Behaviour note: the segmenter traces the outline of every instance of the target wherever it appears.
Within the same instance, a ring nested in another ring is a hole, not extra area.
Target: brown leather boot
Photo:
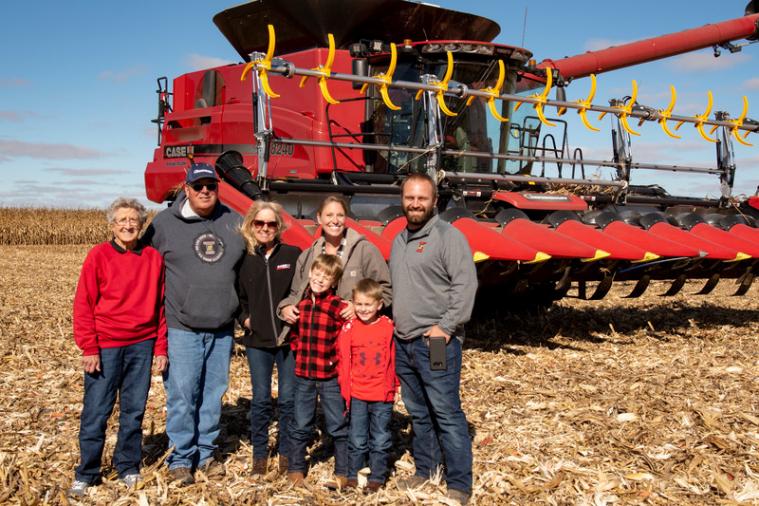
[[[334,479],[326,482],[324,484],[325,487],[331,490],[336,490],[346,488],[349,481],[347,477],[342,475],[336,475]]]
[[[254,457],[253,464],[251,471],[251,474],[255,476],[257,475],[264,476],[267,472],[268,462],[268,458],[256,459]]]
[[[384,484],[384,483],[373,481],[368,481],[366,488],[368,492],[376,492],[382,488]]]
[[[295,471],[287,472],[287,477],[289,481],[293,486],[298,487],[303,487],[305,482],[304,481],[305,478],[302,472]]]
[[[280,455],[279,458],[278,464],[279,470],[279,474],[283,474],[287,473],[288,467],[288,458],[285,456]]]

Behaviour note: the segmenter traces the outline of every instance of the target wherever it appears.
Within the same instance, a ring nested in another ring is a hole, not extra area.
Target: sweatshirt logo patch
[[[210,232],[206,232],[196,237],[193,244],[194,250],[200,260],[206,263],[216,263],[224,256],[224,244],[222,240],[214,234]]]
[[[291,264],[278,264],[275,269],[278,271],[285,270],[287,270],[291,268]]]
[[[415,251],[418,253],[423,253],[425,247],[427,243],[428,242],[422,241],[420,241]]]
[[[355,270],[351,270],[353,271],[349,271],[349,276],[353,278],[357,277],[357,271]]]

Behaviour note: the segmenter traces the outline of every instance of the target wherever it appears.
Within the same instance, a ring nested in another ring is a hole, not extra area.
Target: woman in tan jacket
[[[290,324],[294,324],[298,317],[297,304],[302,298],[308,283],[308,274],[314,258],[323,253],[339,256],[343,263],[344,273],[338,284],[336,294],[348,303],[342,313],[343,318],[350,319],[356,315],[351,300],[353,287],[363,278],[372,278],[383,287],[383,303],[386,308],[392,303],[389,269],[379,250],[361,234],[347,227],[345,223],[348,212],[347,203],[341,197],[329,196],[324,199],[317,212],[317,220],[321,227],[323,233],[309,248],[302,252],[297,262],[289,296],[282,300],[278,307],[280,318]]]

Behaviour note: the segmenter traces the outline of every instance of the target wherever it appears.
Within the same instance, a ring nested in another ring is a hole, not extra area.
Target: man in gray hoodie
[[[437,197],[435,183],[427,175],[414,173],[408,176],[402,184],[402,207],[408,223],[406,228],[397,235],[393,243],[390,261],[396,346],[396,372],[400,381],[403,401],[412,418],[413,432],[413,452],[416,468],[415,476],[398,482],[401,488],[414,488],[424,483],[441,465],[441,449],[444,457],[449,498],[464,504],[469,500],[472,484],[472,450],[467,421],[460,402],[461,349],[464,336],[463,325],[470,319],[477,287],[477,277],[471,250],[465,238],[457,229],[434,214]],[[433,370],[430,344],[436,338],[444,340],[444,368],[437,367]]]
[[[174,450],[167,460],[171,479],[187,486],[194,482],[193,471],[198,468],[209,474],[218,474],[223,468],[213,459],[216,448],[214,441],[218,437],[222,398],[227,388],[235,319],[239,306],[235,288],[237,270],[245,251],[244,241],[238,231],[242,220],[240,216],[218,201],[218,178],[213,167],[203,163],[191,165],[183,189],[173,205],[158,214],[148,228],[143,240],[163,253],[166,271],[165,310],[168,329],[168,355],[171,364],[164,376],[167,399],[167,417],[166,430]]]

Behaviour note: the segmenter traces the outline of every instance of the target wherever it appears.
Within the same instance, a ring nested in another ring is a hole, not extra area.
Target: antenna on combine
[[[528,13],[528,8],[526,5],[524,11],[523,24],[523,28],[521,42],[521,47],[524,47],[525,41],[526,30]]]

